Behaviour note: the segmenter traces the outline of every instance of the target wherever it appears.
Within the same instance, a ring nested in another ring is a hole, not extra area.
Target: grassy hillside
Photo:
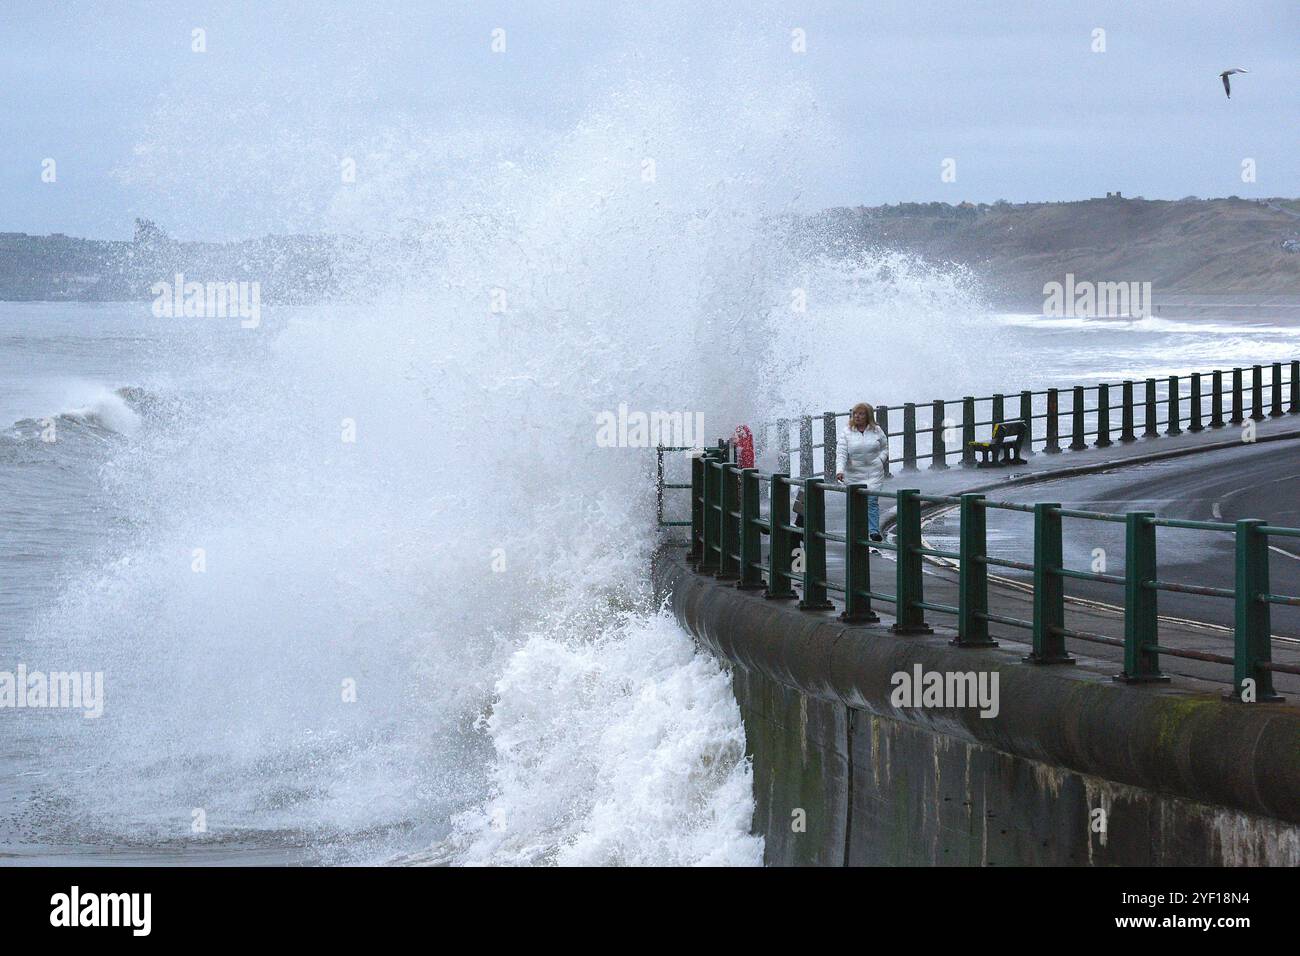
[[[832,210],[806,221],[808,238],[841,251],[879,245],[907,249],[931,259],[967,265],[982,279],[995,304],[1041,306],[1043,284],[1063,280],[1066,272],[1092,282],[1150,281],[1156,302],[1171,295],[1184,299],[1220,294],[1300,296],[1300,253],[1281,249],[1283,239],[1300,236],[1300,204],[1293,200],[1260,201],[1233,199],[1167,201],[1109,198],[1066,203],[975,206],[924,204]]]
[[[980,279],[993,306],[1039,310],[1043,301],[1043,286],[1073,273],[1077,282],[1151,282],[1155,303],[1199,304],[1254,299],[1286,300],[1300,311],[1300,251],[1285,252],[1282,241],[1300,236],[1300,199],[1253,201],[1234,199],[1163,201],[1110,198],[1064,203],[957,205],[938,203],[832,209],[800,220],[800,238],[807,251],[846,254],[878,246],[906,249],[935,262],[953,262],[969,267]],[[195,281],[259,279],[266,300],[314,301],[334,289],[334,263],[347,241],[336,237],[284,236],[222,244],[174,241],[149,222],[139,221],[133,242],[117,242],[0,232],[0,299],[148,299],[150,284],[182,270]]]
[[[61,300],[82,301],[151,300],[150,287],[159,280],[170,281],[181,271],[192,281],[259,281],[265,301],[299,302],[316,300],[333,286],[332,264],[337,248],[335,240],[303,236],[274,236],[231,243],[180,242],[172,240],[150,223],[139,220],[134,241],[107,241],[76,238],[58,234],[37,237],[19,233],[0,233],[0,300]]]

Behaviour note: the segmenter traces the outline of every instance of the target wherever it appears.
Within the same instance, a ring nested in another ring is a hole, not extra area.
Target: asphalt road
[[[1276,525],[1300,527],[1300,441],[1284,441],[1211,452],[1099,474],[1012,488],[989,498],[1021,502],[1052,501],[1074,509],[1108,512],[1147,510],[1164,517],[1226,522],[1258,517]],[[1234,546],[1231,533],[1160,528],[1157,533],[1158,575],[1164,581],[1233,588]],[[1124,526],[1067,517],[1064,526],[1064,554],[1066,567],[1123,575]],[[991,554],[1024,561],[1032,560],[1032,515],[989,511],[989,542]],[[1233,602],[1223,598],[1160,592],[1160,615],[1229,626],[1233,623]],[[1300,539],[1274,538],[1270,556],[1270,586],[1272,593],[1300,596]],[[1117,585],[1068,580],[1066,594],[1103,602],[1123,604],[1122,588]],[[1273,634],[1300,640],[1300,608],[1273,606]],[[926,537],[940,548],[955,545],[956,515],[940,518],[927,526]],[[1008,570],[1007,577],[1026,576]]]
[[[1243,445],[1098,473],[1014,486],[988,493],[989,499],[1020,503],[1053,502],[1078,510],[1112,513],[1141,510],[1168,517],[1230,524],[1240,518],[1257,517],[1279,526],[1300,527],[1300,438],[1250,445]],[[1162,647],[1232,657],[1234,608],[1232,599],[1161,591],[1158,595]],[[1235,586],[1233,532],[1158,528],[1157,537],[1159,580],[1231,589]],[[1123,577],[1125,552],[1124,525],[1077,518],[1065,518],[1062,553],[1066,568],[1097,571]],[[1078,630],[1123,638],[1123,586],[1067,579],[1066,625]],[[988,548],[991,555],[1024,562],[1033,560],[1033,525],[1030,513],[988,510]],[[992,611],[1024,622],[1032,618],[1032,588],[1029,574],[998,568],[994,573],[1012,585],[990,588]],[[1279,539],[1270,555],[1271,593],[1300,596],[1300,539]],[[1300,608],[1272,606],[1273,656],[1277,663],[1300,664]],[[1161,669],[1168,674],[1230,684],[1231,667],[1168,654],[1161,657]],[[957,551],[958,521],[954,510],[927,513],[923,533],[929,547]],[[956,570],[926,562],[926,600],[951,605],[958,603]],[[1070,638],[1066,648],[1074,654],[1123,666],[1120,649]],[[893,594],[896,564],[890,551],[871,559],[874,589]],[[828,580],[842,585],[844,577],[843,547],[833,542],[827,546]],[[991,635],[1007,646],[1028,641],[1028,632],[1001,623],[990,626]],[[838,531],[844,526],[843,495],[827,495],[827,528]],[[1277,691],[1300,700],[1300,677],[1279,673],[1273,678]],[[934,625],[952,627],[953,617],[937,611],[927,615]],[[886,600],[876,608],[887,616],[894,610]]]

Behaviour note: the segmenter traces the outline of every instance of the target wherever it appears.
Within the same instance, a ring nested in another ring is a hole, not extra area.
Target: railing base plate
[[[969,649],[978,649],[995,648],[999,646],[999,642],[991,638],[980,641],[963,640],[959,637],[949,641],[950,645],[955,647]]]
[[[1068,654],[1054,657],[1044,656],[1039,656],[1032,653],[1022,658],[1022,662],[1040,666],[1057,665],[1073,665],[1077,663],[1076,659]]]
[[[1130,676],[1122,672],[1119,674],[1113,675],[1112,679],[1117,682],[1129,684],[1154,683],[1168,683],[1171,679],[1170,677],[1162,674]]]
[[[859,612],[851,617],[843,613],[839,616],[838,620],[843,623],[853,625],[878,623],[880,620],[879,616],[873,612]]]

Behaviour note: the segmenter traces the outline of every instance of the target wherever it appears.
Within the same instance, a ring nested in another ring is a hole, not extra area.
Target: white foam
[[[923,322],[968,306],[958,283],[889,253],[808,265],[797,260],[779,217],[760,200],[792,166],[785,152],[797,137],[823,135],[810,97],[796,86],[748,76],[738,55],[722,88],[654,72],[599,94],[570,130],[518,152],[518,137],[496,116],[486,127],[383,130],[391,163],[371,163],[363,191],[341,188],[334,209],[336,231],[358,238],[361,252],[338,267],[351,301],[297,312],[238,361],[202,377],[206,390],[168,403],[104,471],[124,520],[115,545],[73,580],[42,634],[106,676],[106,716],[90,731],[67,725],[59,759],[91,770],[63,793],[77,826],[110,839],[190,840],[190,810],[203,807],[212,833],[293,833],[364,860],[433,845],[447,862],[758,863],[762,843],[749,835],[752,795],[741,722],[723,673],[650,604],[647,565],[656,540],[651,452],[596,444],[596,415],[619,407],[704,413],[712,435],[774,416],[777,397],[844,368],[856,374],[844,396],[928,370],[896,368],[925,335]],[[808,314],[790,313],[790,290],[805,282],[813,293]],[[657,181],[642,178],[644,157],[659,157]]]
[[[1184,333],[1209,336],[1275,336],[1292,340],[1300,337],[1300,326],[1281,326],[1265,321],[1246,321],[1227,323],[1213,320],[1169,319],[1153,316],[1136,318],[1114,317],[1048,316],[1039,314],[1004,313],[992,315],[992,320],[1002,325],[1061,331],[1090,331],[1102,333],[1126,332],[1152,334],[1171,334]]]
[[[120,391],[103,386],[78,383],[71,390],[68,409],[60,416],[74,421],[99,427],[127,436],[135,434],[141,423],[140,415],[128,404]]]
[[[747,833],[753,809],[752,774],[729,677],[709,655],[699,651],[667,615],[630,618],[592,642],[577,645],[545,637],[532,638],[512,656],[496,686],[494,702],[483,722],[494,748],[490,796],[482,806],[457,817],[453,838],[428,859],[474,864],[645,865],[760,865],[763,840]]]

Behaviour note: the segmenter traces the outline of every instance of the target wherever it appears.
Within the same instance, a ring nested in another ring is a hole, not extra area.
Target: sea
[[[937,388],[971,394],[1143,377],[1293,357],[1299,330],[1282,320],[1059,319],[986,310],[964,280],[885,252],[890,262],[821,263],[809,314],[747,301],[745,316],[654,305],[655,321],[631,322],[636,290],[611,293],[601,320],[531,301],[504,315],[465,307],[466,289],[435,298],[401,293],[383,303],[266,307],[256,329],[229,318],[157,318],[149,303],[0,303],[0,672],[83,674],[82,703],[0,707],[0,861],[11,864],[258,864],[759,865],[763,841],[749,832],[754,783],[728,674],[656,605],[646,582],[655,543],[653,450],[597,443],[597,416],[618,406],[698,413],[722,436],[738,422],[869,401],[926,400]],[[975,362],[966,342],[996,343],[1014,362]],[[659,263],[691,272],[687,254]]]

